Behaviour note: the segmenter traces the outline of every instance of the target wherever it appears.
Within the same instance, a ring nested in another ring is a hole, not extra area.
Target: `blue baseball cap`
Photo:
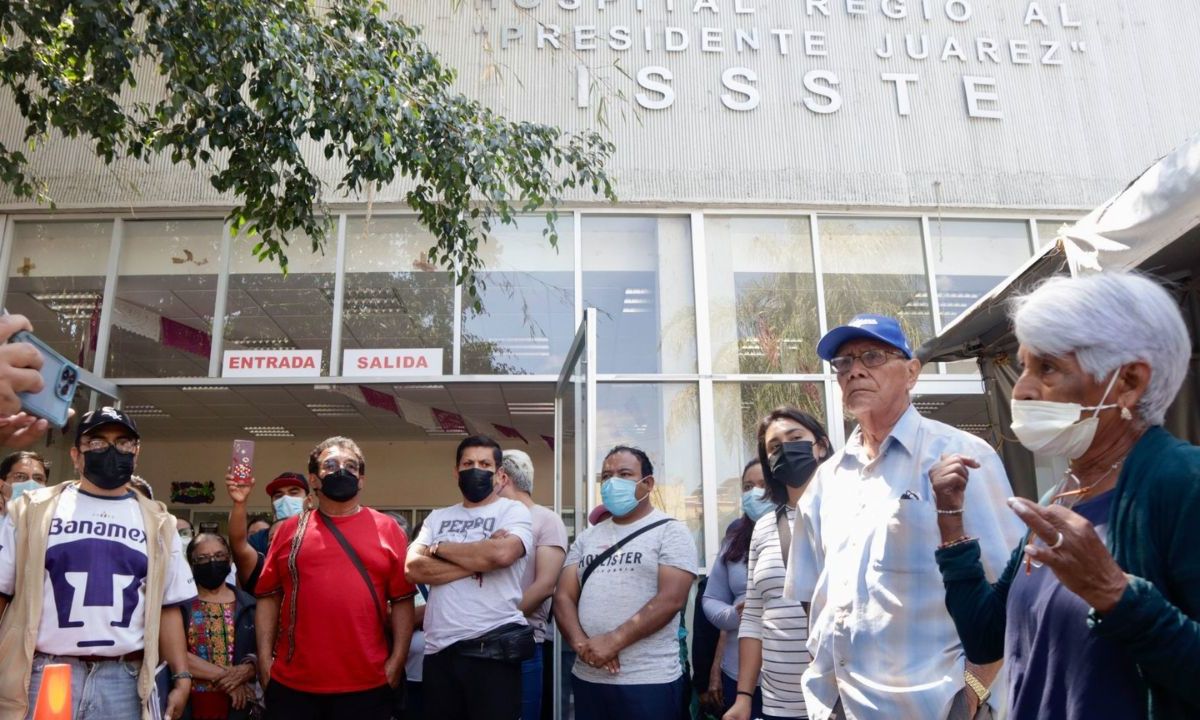
[[[847,342],[856,339],[869,339],[881,341],[898,349],[910,360],[914,356],[911,345],[898,321],[891,317],[865,313],[857,315],[848,323],[831,330],[822,337],[817,346],[817,355],[825,361],[831,360],[839,348]]]

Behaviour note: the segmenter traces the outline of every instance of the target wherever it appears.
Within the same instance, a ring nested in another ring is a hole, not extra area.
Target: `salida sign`
[[[439,348],[426,348],[424,349],[348,349],[343,352],[342,376],[373,377],[443,375],[443,350]]]
[[[322,369],[322,350],[250,350],[248,351],[224,351],[222,376],[227,377],[320,377]]]

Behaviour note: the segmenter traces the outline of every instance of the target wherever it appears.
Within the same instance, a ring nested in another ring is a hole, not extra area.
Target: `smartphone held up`
[[[251,440],[238,440],[233,441],[231,464],[231,474],[235,482],[245,485],[250,483],[253,476],[253,460],[255,443]]]

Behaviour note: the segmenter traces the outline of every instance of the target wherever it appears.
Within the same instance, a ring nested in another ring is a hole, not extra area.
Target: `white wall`
[[[600,128],[599,101],[605,97],[607,132],[620,150],[612,168],[621,201],[660,204],[718,204],[1089,209],[1192,133],[1200,113],[1200,44],[1194,41],[1200,10],[1195,0],[1038,0],[469,0],[464,3],[391,1],[392,9],[425,28],[425,39],[459,70],[461,89],[511,115],[578,128]],[[35,155],[59,207],[226,206],[231,200],[208,189],[205,170],[188,173],[164,163],[120,163],[110,171],[98,169],[86,144],[56,140]],[[739,66],[757,74],[758,107],[747,111],[731,110],[723,101],[746,103],[746,96],[723,87],[722,74]],[[672,74],[670,107],[646,110],[635,98],[640,93],[649,105],[663,98],[632,80],[654,66]],[[582,48],[537,46],[538,25],[558,25],[560,38],[581,34]],[[10,103],[0,110],[0,141],[17,143],[20,127]],[[909,115],[901,115],[896,83],[883,74],[916,76],[907,86]],[[632,40],[628,50],[612,50],[607,39],[613,28],[627,28]],[[996,93],[996,102],[977,100],[973,118],[965,85],[986,78],[974,93]],[[403,188],[398,184],[374,196],[377,208],[401,202]],[[927,35],[931,56],[921,61],[903,56],[906,34],[917,51]],[[663,49],[667,27],[676,39],[687,32],[691,46],[677,53]],[[734,35],[758,32],[761,49],[737,51]],[[812,89],[835,87],[841,106],[829,113],[831,101]],[[332,181],[340,172],[313,151],[314,162]],[[897,56],[885,60],[876,53],[890,35]],[[596,81],[579,91],[579,66]],[[781,54],[779,38],[790,31],[788,55]],[[33,207],[9,202],[0,194],[0,207]],[[593,27],[601,38],[588,50]],[[994,47],[995,62],[979,43]],[[652,48],[642,45],[649,30]]]

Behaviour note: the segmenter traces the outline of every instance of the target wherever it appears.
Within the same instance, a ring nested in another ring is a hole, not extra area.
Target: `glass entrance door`
[[[569,487],[575,504],[574,526],[569,529],[572,541],[586,526],[587,515],[595,503],[597,470],[593,451],[596,431],[596,343],[597,311],[593,308],[587,308],[566,357],[555,388],[554,464],[555,468],[554,510],[562,518],[564,497]],[[569,675],[573,656],[556,627],[554,638],[553,669],[553,717],[557,720],[568,720],[574,717]],[[569,450],[572,454],[569,472],[565,455]]]

